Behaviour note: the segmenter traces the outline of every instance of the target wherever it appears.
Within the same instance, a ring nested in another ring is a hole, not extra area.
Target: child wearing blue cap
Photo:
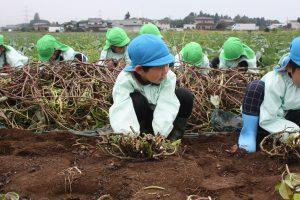
[[[275,67],[274,70],[268,73],[260,80],[251,82],[247,87],[242,107],[243,127],[240,133],[238,143],[240,148],[242,148],[249,152],[256,152],[256,141],[258,125],[263,129],[271,133],[275,133],[283,131],[300,131],[299,124],[300,126],[300,48],[300,37],[296,37],[292,42],[290,48],[290,53],[283,56],[279,62],[279,66]]]
[[[119,75],[113,89],[113,104],[109,111],[110,123],[115,133],[133,134],[136,133],[145,133],[158,134],[172,140],[176,140],[182,138],[186,127],[188,117],[191,115],[193,104],[193,94],[184,88],[176,89],[176,75],[168,67],[174,63],[174,56],[170,54],[166,44],[158,36],[147,34],[143,34],[134,39],[128,46],[128,51],[131,62],[131,66],[127,66]]]

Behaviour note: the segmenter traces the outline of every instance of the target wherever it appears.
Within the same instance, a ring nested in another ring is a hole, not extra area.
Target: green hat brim
[[[130,41],[130,38],[128,37],[120,43],[118,44],[111,44],[107,39],[106,41],[106,45],[105,43],[104,50],[105,50],[109,49],[111,45],[119,47],[122,47],[128,45]]]
[[[40,61],[45,62],[49,61],[52,56],[52,55],[49,57],[43,57],[39,56]]]
[[[103,48],[104,50],[108,50],[109,49],[111,44],[110,43],[108,40],[106,40],[105,45]]]
[[[241,56],[245,56],[247,59],[251,59],[255,57],[255,54],[253,50],[249,47],[247,45],[243,44],[243,51],[241,55]],[[230,61],[230,60],[234,60],[239,59],[239,57],[235,58],[230,58],[226,57],[224,50],[220,53],[220,56],[222,59]]]
[[[243,55],[246,56],[247,59],[253,59],[255,57],[255,53],[251,48],[246,45],[243,45],[244,49],[244,51]]]
[[[235,60],[239,58],[240,57],[234,58],[230,58],[226,57],[224,50],[220,53],[220,58],[222,58],[222,59],[230,61],[231,60]],[[243,53],[240,55],[244,55],[244,51]]]
[[[3,46],[8,52],[10,50],[8,45],[2,44],[0,44],[0,46]]]
[[[195,64],[188,62],[187,63],[190,68],[191,67],[202,67],[200,66],[202,62],[202,60],[197,63],[193,63]],[[184,62],[186,62],[185,60]]]
[[[194,67],[200,67],[200,66],[203,61],[203,55],[202,57],[198,62],[194,63],[192,63],[188,61],[184,60],[182,54],[183,56],[183,48],[180,52],[181,58],[182,56],[182,61],[187,63],[189,65],[187,66]]]
[[[53,52],[52,50],[50,54],[49,52],[49,55],[45,56],[41,56],[39,53],[39,60],[43,62],[46,62],[50,60],[50,59],[53,55],[55,51],[53,48]]]
[[[56,41],[56,48],[54,49],[59,50],[60,50],[64,52],[70,49],[70,47],[69,46],[58,41]]]

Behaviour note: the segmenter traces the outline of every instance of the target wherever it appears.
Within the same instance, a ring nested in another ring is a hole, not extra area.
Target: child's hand
[[[109,68],[114,68],[115,66],[115,64],[113,60],[112,59],[108,59],[106,60],[105,61],[105,65]]]
[[[166,137],[162,135],[158,135],[156,139],[157,141],[157,143],[161,143],[161,142],[166,140],[167,138]]]
[[[3,73],[7,73],[11,72],[11,68],[12,69],[9,65],[4,65],[2,69],[3,71]]]
[[[125,59],[123,58],[121,59],[120,59],[118,63],[118,67],[124,68],[126,65]]]

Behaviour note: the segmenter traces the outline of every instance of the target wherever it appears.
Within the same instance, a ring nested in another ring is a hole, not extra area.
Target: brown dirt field
[[[147,199],[186,200],[188,195],[196,194],[203,197],[211,196],[212,199],[225,200],[280,200],[279,195],[274,192],[274,187],[280,180],[280,176],[283,171],[286,161],[275,158],[271,158],[260,152],[248,155],[238,151],[234,153],[227,152],[236,142],[236,134],[225,135],[203,136],[196,140],[185,139],[183,143],[187,147],[182,155],[169,157],[163,160],[158,160],[143,162],[131,162],[117,159],[107,155],[99,150],[89,149],[74,145],[79,137],[65,132],[55,132],[48,134],[35,134],[25,131],[1,129],[0,134],[0,193],[14,191],[20,194],[22,200],[50,200],[54,199],[83,200],[96,200],[107,193],[114,199],[120,200],[131,199]],[[74,175],[71,185],[72,192],[70,195],[70,185],[65,176],[59,174],[64,170],[76,165],[83,173]],[[290,171],[300,172],[299,162],[289,162]],[[95,146],[95,138],[89,138],[81,137],[81,142]],[[164,190],[155,189],[143,190],[148,186],[159,186],[165,188]]]

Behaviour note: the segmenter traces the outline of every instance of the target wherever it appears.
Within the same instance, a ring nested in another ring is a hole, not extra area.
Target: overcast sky
[[[147,17],[153,19],[160,19],[164,17],[178,18],[182,18],[191,12],[198,12],[201,10],[213,14],[217,12],[224,15],[234,16],[238,14],[242,15],[244,14],[251,17],[265,17],[269,19],[277,19],[283,22],[287,20],[296,19],[300,16],[300,0],[286,0],[282,1],[274,0],[250,0],[246,1],[242,0],[105,0],[32,0],[1,0],[0,22],[0,26],[10,24],[25,23],[27,14],[28,20],[32,19],[35,12],[40,14],[41,19],[46,19],[52,22],[65,22],[71,20],[77,20],[86,19],[92,17],[100,17],[104,19],[122,19],[128,10],[132,17]]]

